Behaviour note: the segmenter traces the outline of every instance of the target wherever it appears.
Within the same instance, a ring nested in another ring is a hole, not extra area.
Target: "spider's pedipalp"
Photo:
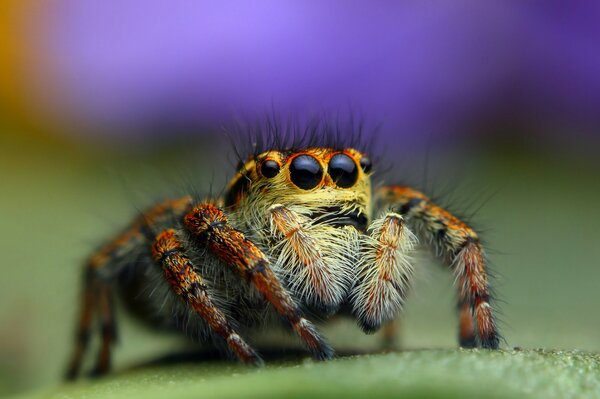
[[[393,319],[401,309],[405,299],[413,270],[409,256],[416,242],[416,238],[407,227],[399,214],[390,212],[375,220],[369,229],[370,235],[365,237],[362,251],[363,255],[359,262],[357,281],[351,292],[351,299],[353,310],[361,326],[365,332],[374,332],[380,327],[382,323]]]
[[[424,194],[409,187],[401,186],[386,186],[379,189],[377,195],[380,206],[391,206],[398,210],[425,241],[430,242],[449,267],[453,269],[457,277],[459,310],[460,316],[459,339],[461,343],[468,347],[473,347],[473,337],[480,346],[493,349],[498,348],[499,338],[490,301],[489,278],[483,248],[477,235],[473,229],[444,209],[436,205]]]
[[[309,220],[284,206],[280,204],[275,204],[269,209],[271,225],[271,234],[281,240],[278,246],[279,253],[277,263],[278,267],[284,271],[290,282],[290,288],[309,303],[318,307],[328,313],[334,312],[345,297],[351,283],[349,265],[349,259],[331,256],[333,251],[324,252],[321,243],[326,243],[326,240],[335,240],[336,235],[340,234],[341,230],[331,230],[333,234],[323,237],[323,226],[319,230],[311,228]]]

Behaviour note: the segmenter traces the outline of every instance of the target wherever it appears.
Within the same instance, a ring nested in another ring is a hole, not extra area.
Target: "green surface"
[[[591,398],[600,396],[600,356],[574,352],[510,351],[431,350],[379,355],[366,355],[340,359],[325,363],[304,362],[297,364],[272,365],[262,370],[253,370],[245,367],[217,364],[201,364],[158,367],[126,372],[96,382],[85,382],[42,391],[21,398],[116,398],[162,398],[166,397],[185,398],[307,398],[336,397],[355,398],[378,397],[433,398],[507,398],[520,397],[543,398]]]
[[[148,397],[158,396],[168,388],[182,397],[219,391],[230,395],[255,394],[265,386],[275,395],[282,390],[304,397],[307,390],[324,395],[343,388],[347,397],[360,396],[367,390],[382,394],[403,391],[406,397],[436,397],[452,391],[456,397],[476,397],[482,388],[504,397],[520,397],[524,394],[550,397],[598,397],[598,358],[581,352],[518,352],[476,353],[456,351],[456,318],[451,274],[434,265],[427,254],[418,255],[417,280],[402,317],[398,340],[403,353],[340,359],[327,364],[271,365],[257,372],[229,365],[182,364],[128,371],[132,365],[188,348],[188,344],[174,337],[158,336],[141,328],[121,315],[121,342],[115,352],[115,374],[104,381],[66,386],[59,385],[71,347],[81,264],[86,255],[104,239],[126,224],[135,211],[154,200],[171,187],[181,187],[191,177],[174,151],[156,155],[100,152],[97,148],[45,148],[35,143],[15,139],[0,143],[0,241],[2,257],[0,287],[0,396],[17,394],[64,397],[115,397],[136,391]],[[550,350],[579,350],[591,353],[600,352],[600,289],[598,230],[600,223],[600,185],[596,184],[598,165],[584,165],[577,157],[534,157],[489,151],[468,161],[470,165],[461,170],[461,186],[455,190],[453,203],[459,211],[463,202],[499,190],[474,218],[490,248],[490,258],[498,275],[496,289],[501,299],[501,328],[506,340],[504,347],[543,348]],[[336,320],[322,329],[338,352],[377,351],[382,336],[366,336],[350,321]],[[221,151],[212,149],[198,159],[201,166],[214,171],[214,165],[228,165]],[[207,174],[197,179],[197,185],[223,186],[228,168],[216,168],[216,176]],[[445,180],[443,188],[453,187]]]

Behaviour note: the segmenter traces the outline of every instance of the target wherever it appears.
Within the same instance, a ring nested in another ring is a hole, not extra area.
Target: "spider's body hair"
[[[309,148],[327,148],[339,151],[349,148],[360,149],[363,153],[372,155],[375,148],[375,140],[378,127],[368,128],[360,117],[351,112],[347,117],[334,116],[327,113],[317,114],[307,118],[294,117],[284,118],[273,115],[265,118],[255,119],[249,123],[240,122],[231,129],[232,143],[233,149],[239,163],[243,164],[250,158],[257,158],[260,154],[273,150],[292,153]]]

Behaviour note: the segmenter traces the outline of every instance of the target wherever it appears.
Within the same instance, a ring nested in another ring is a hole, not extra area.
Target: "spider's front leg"
[[[208,325],[212,331],[222,337],[230,348],[242,362],[261,365],[263,361],[232,327],[226,316],[214,303],[209,293],[208,288],[200,275],[195,269],[191,262],[184,252],[184,247],[174,229],[168,229],[157,235],[152,247],[152,256],[156,263],[162,266],[166,278],[175,293],[183,299],[195,312],[199,314]]]
[[[320,359],[328,359],[332,357],[333,351],[321,337],[312,323],[305,319],[300,309],[289,294],[271,269],[268,259],[256,245],[246,238],[244,234],[230,225],[223,211],[212,204],[202,204],[197,206],[184,217],[184,224],[186,229],[198,243],[204,246],[213,254],[226,264],[232,267],[248,280],[291,326],[300,337],[315,358]]]
[[[391,207],[404,216],[408,224],[427,242],[431,242],[440,253],[447,265],[453,269],[457,275],[460,319],[459,338],[462,347],[473,347],[478,344],[485,348],[497,349],[499,344],[499,338],[490,301],[490,293],[488,275],[483,248],[477,235],[472,228],[442,208],[433,203],[427,196],[409,187],[399,186],[386,186],[377,191],[377,201],[380,207]]]

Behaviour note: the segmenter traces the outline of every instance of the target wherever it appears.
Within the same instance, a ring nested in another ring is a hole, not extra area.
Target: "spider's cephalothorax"
[[[301,151],[288,152],[269,151],[252,158],[244,164],[230,185],[225,205],[231,209],[231,223],[242,229],[270,255],[272,266],[296,297],[302,302],[331,313],[347,298],[359,268],[360,246],[368,243],[364,234],[372,215],[369,159],[353,149],[337,150],[322,148],[311,148]]]
[[[434,246],[444,261],[456,273],[460,319],[459,339],[462,346],[498,348],[498,337],[490,304],[489,286],[483,250],[477,235],[469,226],[433,203],[423,194],[405,186],[386,186],[371,192],[371,162],[368,155],[354,148],[309,146],[305,148],[270,150],[252,156],[242,162],[223,199],[194,202],[190,196],[166,201],[151,208],[122,233],[91,256],[86,269],[83,302],[75,351],[69,371],[71,377],[77,375],[95,317],[100,319],[102,341],[96,368],[99,373],[108,371],[111,347],[115,334],[114,312],[111,298],[114,291],[120,291],[130,307],[156,326],[192,331],[202,339],[213,338],[217,344],[225,344],[241,361],[259,364],[261,359],[241,335],[250,327],[265,328],[265,321],[285,320],[317,359],[327,359],[333,353],[312,324],[304,317],[302,309],[309,308],[330,316],[342,307],[350,310],[365,332],[376,331],[384,322],[393,320],[401,309],[412,277],[411,252],[417,240],[412,231]]]

